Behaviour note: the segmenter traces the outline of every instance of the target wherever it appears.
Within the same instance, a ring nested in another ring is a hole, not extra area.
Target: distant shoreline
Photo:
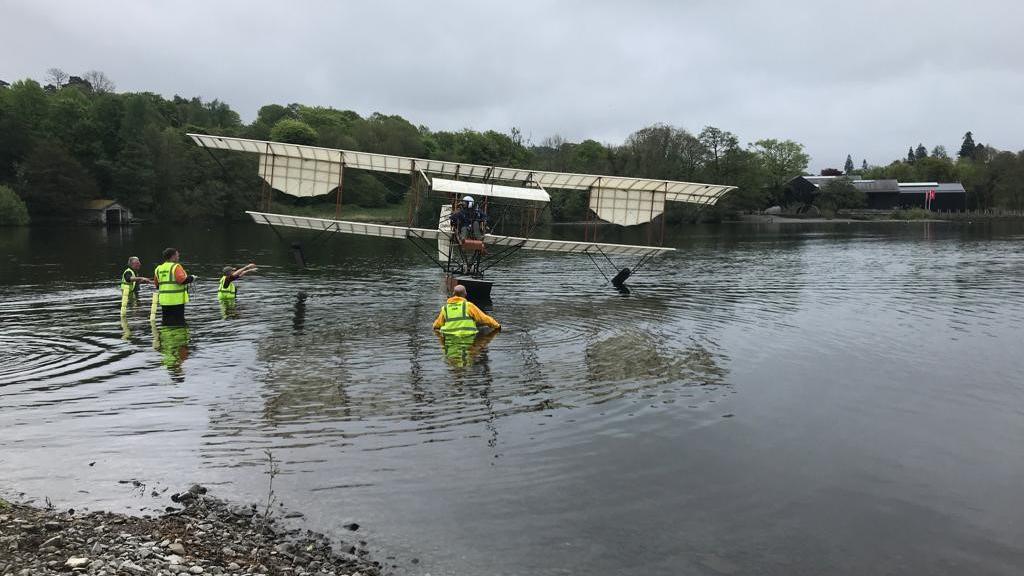
[[[825,217],[810,217],[804,218],[783,216],[779,215],[762,215],[743,215],[740,220],[733,222],[753,224],[763,224],[767,223],[780,224],[807,224],[830,223],[900,223],[923,222],[952,222],[952,220],[934,218],[920,219],[897,219],[893,218],[859,219],[844,217],[827,218]]]

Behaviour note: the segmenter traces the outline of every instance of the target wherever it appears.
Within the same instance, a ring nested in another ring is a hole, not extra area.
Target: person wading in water
[[[162,323],[169,326],[185,326],[185,304],[189,302],[187,286],[195,281],[195,276],[187,274],[184,268],[179,262],[180,254],[176,248],[167,248],[163,253],[164,262],[155,269],[154,280],[159,294],[158,298],[162,313]]]
[[[139,258],[135,256],[131,256],[128,260],[127,267],[123,272],[121,276],[122,306],[126,306],[129,300],[137,300],[139,291],[140,284],[145,283],[150,284],[154,283],[151,279],[138,275],[141,265]]]
[[[453,289],[453,295],[447,301],[445,305],[441,310],[433,324],[433,329],[438,330],[445,336],[475,337],[478,332],[478,324],[490,327],[494,330],[500,330],[501,326],[499,322],[482,311],[474,304],[468,300],[466,288],[462,285],[456,285]]]
[[[235,281],[241,278],[247,274],[257,270],[255,263],[250,263],[240,268],[236,268],[231,266],[225,266],[222,271],[223,274],[218,285],[218,299],[222,302],[235,302],[237,291],[237,286]]]

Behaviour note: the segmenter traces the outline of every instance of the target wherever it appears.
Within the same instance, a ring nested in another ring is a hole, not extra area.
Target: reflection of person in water
[[[303,332],[305,321],[307,292],[301,291],[297,294],[293,310],[293,330],[296,334]]]
[[[458,335],[435,332],[441,345],[447,361],[454,367],[463,368],[472,366],[481,353],[486,347],[488,343],[496,337],[499,331],[493,330],[486,333],[467,335]]]
[[[169,326],[163,325],[157,326],[155,322],[150,322],[153,329],[153,348],[161,354],[161,362],[168,368],[173,380],[183,380],[182,364],[187,358],[189,354],[189,330],[187,326]]]
[[[131,330],[129,325],[128,320],[126,315],[122,313],[120,317],[120,325],[122,329],[122,340],[129,341],[131,336]]]
[[[219,305],[222,319],[225,320],[238,318],[238,314],[236,302],[235,300],[219,300]]]

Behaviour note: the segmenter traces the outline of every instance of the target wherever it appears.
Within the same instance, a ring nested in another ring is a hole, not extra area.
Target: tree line
[[[821,171],[822,175],[847,175],[853,178],[872,179],[895,179],[901,182],[961,182],[966,190],[968,207],[972,209],[987,209],[998,208],[1024,211],[1024,151],[1014,152],[999,150],[991,146],[975,142],[973,133],[969,131],[963,136],[961,147],[952,157],[943,145],[936,145],[929,150],[923,143],[909,147],[906,158],[896,159],[884,166],[870,166],[864,160],[860,169],[854,169],[852,158],[848,156],[843,171],[829,167]]]
[[[662,123],[637,130],[618,145],[594,141],[570,142],[554,135],[536,144],[525,139],[520,131],[435,131],[399,116],[379,113],[363,116],[353,111],[299,104],[261,106],[255,120],[248,124],[225,102],[139,92],[117,92],[115,84],[100,71],[75,76],[51,68],[44,85],[29,78],[0,87],[0,223],[71,219],[81,202],[98,197],[115,199],[146,220],[188,221],[242,218],[244,210],[255,207],[259,190],[255,155],[214,154],[191,143],[187,131],[489,165],[738,185],[714,208],[700,210],[673,203],[669,220],[719,219],[738,212],[759,210],[782,201],[788,179],[806,172],[809,157],[800,143],[783,139],[765,139],[743,145],[735,134],[709,125],[696,133]],[[902,170],[931,174],[945,160],[957,176],[927,179],[960,179],[977,187],[987,204],[1009,199],[1002,176],[1009,155],[1018,171],[1021,156],[981,147],[967,159],[942,159],[933,152],[878,168],[861,167],[864,175],[906,178]],[[379,207],[401,203],[410,182],[400,177],[353,171],[346,173],[345,202],[366,207]],[[551,214],[555,221],[578,221],[586,218],[585,192],[552,191]]]

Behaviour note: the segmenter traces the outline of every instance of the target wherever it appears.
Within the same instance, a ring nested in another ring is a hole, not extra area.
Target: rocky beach
[[[171,496],[172,505],[160,516],[134,516],[105,512],[76,513],[73,509],[63,510],[0,500],[0,576],[32,576],[50,574],[68,574],[148,576],[170,576],[178,574],[233,574],[255,576],[376,576],[388,572],[377,562],[372,561],[362,541],[332,541],[324,535],[285,524],[271,500],[263,504],[235,505],[211,496],[203,486],[193,485],[189,489]],[[350,523],[346,529],[354,534],[358,526]]]

